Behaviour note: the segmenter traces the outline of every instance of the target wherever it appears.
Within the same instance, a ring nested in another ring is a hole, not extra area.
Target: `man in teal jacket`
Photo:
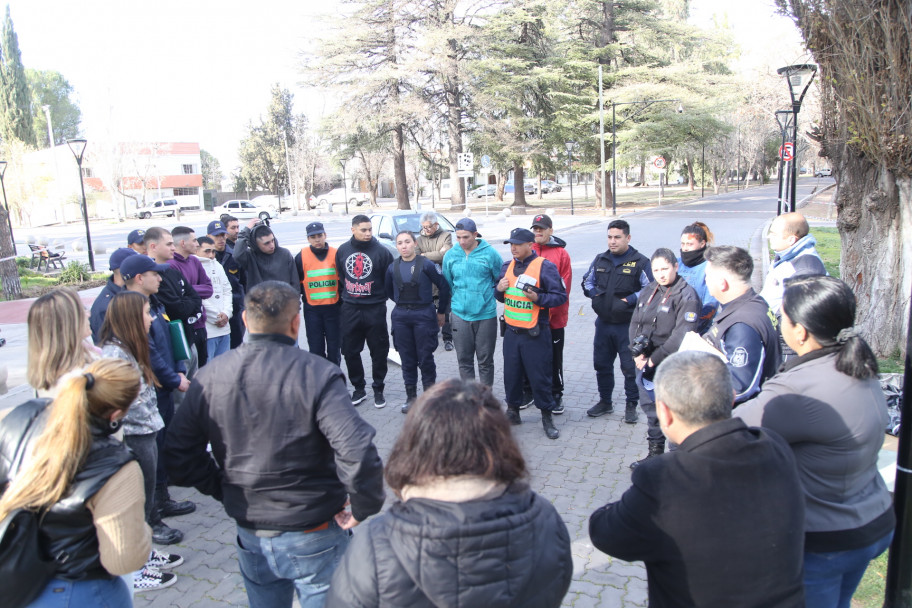
[[[492,288],[498,280],[503,261],[499,253],[481,238],[474,221],[465,217],[455,224],[458,246],[447,250],[443,260],[443,273],[451,288],[451,324],[460,375],[463,380],[475,380],[475,359],[477,358],[480,381],[489,386],[493,386],[494,372],[494,355],[497,333],[497,309]]]

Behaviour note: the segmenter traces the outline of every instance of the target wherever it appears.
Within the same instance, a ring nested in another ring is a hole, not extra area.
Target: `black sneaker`
[[[554,398],[555,404],[554,408],[550,412],[555,415],[559,415],[563,414],[565,410],[563,405],[561,396],[555,396]]]
[[[600,400],[597,404],[588,410],[587,411],[587,415],[591,417],[599,417],[605,414],[612,413],[613,411],[613,407],[610,401]]]
[[[455,347],[454,348],[454,344],[452,340],[446,340],[445,339],[444,344],[445,351],[453,351]]]
[[[518,409],[514,409],[508,407],[506,413],[509,422],[513,425],[520,425],[522,422]]]
[[[171,586],[176,582],[176,575],[172,573],[163,573],[153,568],[145,567],[134,574],[134,591],[140,593],[147,591],[161,589]]]
[[[638,406],[637,402],[627,401],[625,409],[625,415],[624,422],[630,424],[636,424],[638,420],[637,406]]]
[[[365,388],[356,388],[353,392],[351,398],[353,405],[358,405],[366,399],[367,395]]]
[[[180,555],[167,553],[153,549],[149,558],[146,563],[145,567],[157,570],[166,570],[174,568],[184,563],[184,559]]]
[[[386,401],[384,395],[382,391],[374,390],[374,406],[379,409],[386,406]]]
[[[161,522],[152,526],[152,541],[157,544],[162,545],[168,545],[177,543],[183,541],[183,533],[179,530],[172,528]]]
[[[168,498],[159,508],[159,510],[161,517],[171,517],[189,514],[195,512],[197,506],[191,501],[175,501]]]
[[[523,392],[522,403],[519,407],[519,409],[525,409],[529,407],[534,404],[534,395],[531,393],[527,393]]]

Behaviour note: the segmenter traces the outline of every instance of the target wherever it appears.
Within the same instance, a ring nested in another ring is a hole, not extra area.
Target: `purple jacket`
[[[192,256],[188,259],[175,252],[173,257],[169,262],[170,265],[180,271],[183,276],[199,295],[201,299],[207,299],[213,295],[213,288],[210,280],[200,261]],[[195,329],[205,328],[206,321],[205,310],[203,309],[201,318],[191,326]]]

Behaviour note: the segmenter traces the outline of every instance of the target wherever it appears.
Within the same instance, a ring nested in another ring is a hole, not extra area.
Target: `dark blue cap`
[[[137,252],[129,248],[119,248],[111,254],[109,261],[109,266],[111,271],[119,269],[126,258],[133,255],[138,255]]]
[[[467,218],[463,218],[458,221],[455,225],[456,230],[463,230],[471,232],[477,232],[477,227],[473,219]]]
[[[323,224],[319,222],[312,222],[306,226],[306,232],[308,237],[320,234],[325,234],[325,230]]]
[[[157,264],[150,258],[144,255],[129,256],[121,262],[120,268],[121,274],[124,280],[128,280],[138,275],[149,271],[164,272],[171,267],[166,264]]]
[[[504,241],[505,244],[522,244],[534,242],[534,235],[530,230],[522,228],[514,228],[510,234],[510,238]]]
[[[225,234],[228,233],[223,223],[218,220],[216,220],[209,223],[207,229],[207,234],[214,236]]]
[[[141,229],[137,229],[130,232],[127,239],[128,245],[133,244],[142,244],[145,231]]]

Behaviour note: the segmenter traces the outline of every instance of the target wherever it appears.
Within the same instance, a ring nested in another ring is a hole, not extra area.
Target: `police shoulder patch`
[[[747,349],[743,347],[737,347],[732,354],[730,358],[730,364],[734,367],[745,367],[748,363],[749,357]]]
[[[696,320],[696,313],[692,312],[686,312],[684,316],[684,320],[687,322],[695,322]]]

